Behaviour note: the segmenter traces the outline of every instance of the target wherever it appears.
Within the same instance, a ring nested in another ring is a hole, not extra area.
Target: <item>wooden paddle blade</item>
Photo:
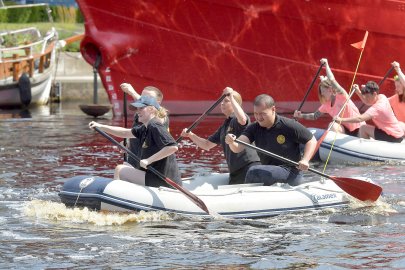
[[[333,180],[341,189],[357,199],[364,201],[370,200],[371,201],[376,201],[379,197],[381,195],[382,189],[381,187],[372,183],[362,180],[350,178],[346,178],[331,176],[324,173],[316,170],[310,167],[308,171],[315,173],[323,177]],[[286,163],[298,166],[297,162],[290,160],[286,158],[252,145],[243,141],[236,139],[235,141],[241,144],[256,150],[257,151],[265,154],[280,160]]]
[[[180,191],[194,203],[200,208],[206,212],[207,214],[211,214],[204,202],[199,198],[188,190],[178,184],[172,180],[166,177],[164,180],[167,183],[173,187]]]
[[[330,179],[334,181],[339,187],[347,193],[356,198],[362,201],[376,201],[380,196],[382,192],[382,188],[378,185],[363,180],[343,177],[330,176]]]

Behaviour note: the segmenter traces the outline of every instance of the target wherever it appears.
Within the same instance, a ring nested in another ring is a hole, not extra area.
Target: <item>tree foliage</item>
[[[50,21],[46,9],[42,6],[36,6],[28,8],[4,9],[0,9],[0,23],[27,23],[46,22]],[[83,23],[83,17],[79,9],[72,6],[69,7],[65,6],[51,6],[51,15],[54,22],[71,23]]]

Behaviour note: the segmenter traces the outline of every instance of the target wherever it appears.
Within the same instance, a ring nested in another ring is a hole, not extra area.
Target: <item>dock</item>
[[[56,75],[54,81],[60,84],[60,100],[64,102],[74,101],[92,102],[93,98],[93,67],[85,61],[80,53],[64,52],[60,52],[57,64]],[[108,97],[106,92],[99,77],[98,78],[98,97],[99,103],[109,103]]]

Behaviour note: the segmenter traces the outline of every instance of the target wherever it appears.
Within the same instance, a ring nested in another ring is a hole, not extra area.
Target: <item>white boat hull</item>
[[[0,46],[0,107],[12,107],[34,105],[44,105],[48,103],[53,79],[53,75],[56,65],[56,50],[58,46],[57,39],[57,32],[53,27],[44,35],[35,27],[26,27],[24,28],[0,32],[0,40],[9,40],[9,44]],[[45,12],[50,12],[48,5],[29,5],[9,6],[1,8],[0,10],[9,10],[31,8],[43,6]]]
[[[316,181],[293,187],[286,185],[263,186],[258,184],[228,185],[228,174],[213,174],[209,176],[200,176],[190,180],[183,181],[183,186],[197,196],[205,203],[209,210],[217,213],[225,217],[238,218],[253,218],[266,217],[291,212],[310,210],[332,207],[342,207],[348,203],[348,196],[332,180]],[[86,206],[96,210],[119,211],[166,211],[184,215],[201,216],[208,215],[178,190],[162,187],[158,188],[141,186],[124,181],[105,178],[84,176],[77,176],[67,181],[59,194],[63,203],[69,206]],[[91,184],[81,189],[86,181]]]
[[[327,161],[331,147],[332,149],[328,162],[335,163],[353,163],[376,162],[405,162],[405,140],[401,143],[394,143],[368,139],[364,139],[330,131],[329,131],[321,145],[317,154],[320,160]],[[318,140],[322,136],[325,131],[324,129],[313,128],[309,128]]]
[[[46,72],[37,75],[30,79],[31,85],[31,104],[39,105],[43,105],[47,104],[49,100],[52,83],[52,74],[53,68],[49,68],[51,69]],[[4,83],[0,83],[0,106],[20,106],[22,105],[18,83],[14,82],[15,83],[2,82]]]

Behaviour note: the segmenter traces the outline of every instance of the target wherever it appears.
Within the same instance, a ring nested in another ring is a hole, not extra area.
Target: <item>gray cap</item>
[[[158,111],[160,108],[160,106],[156,99],[154,97],[146,96],[141,96],[138,100],[130,104],[133,106],[137,108],[142,108],[148,106],[154,106]]]

